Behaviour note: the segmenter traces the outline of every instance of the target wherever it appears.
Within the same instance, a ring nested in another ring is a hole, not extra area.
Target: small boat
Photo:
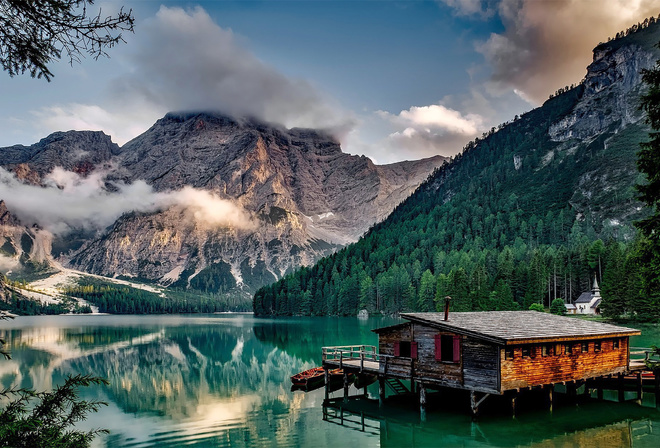
[[[291,376],[292,390],[299,390],[312,391],[325,385],[325,373],[323,367],[317,367],[299,373],[295,375]],[[338,368],[327,371],[329,374],[330,390],[332,391],[342,387],[344,379],[344,373],[342,369]],[[353,382],[355,378],[354,373],[349,373],[348,376],[349,383]]]
[[[324,383],[325,379],[324,374],[324,369],[321,367],[315,367],[291,376],[291,381],[293,385],[299,388],[311,389],[316,386],[321,387]]]

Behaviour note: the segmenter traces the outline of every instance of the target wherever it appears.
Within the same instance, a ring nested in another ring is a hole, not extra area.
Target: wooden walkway
[[[323,367],[334,368],[340,368],[353,373],[359,373],[378,374],[380,371],[380,360],[386,356],[378,354],[375,346],[360,345],[359,346],[323,347],[322,352]]]

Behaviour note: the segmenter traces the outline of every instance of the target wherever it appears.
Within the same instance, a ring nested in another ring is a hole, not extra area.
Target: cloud
[[[458,111],[439,104],[425,106],[414,106],[395,115],[385,111],[377,111],[376,115],[389,122],[394,129],[388,136],[377,145],[387,156],[383,159],[390,160],[401,160],[401,154],[405,153],[408,158],[418,158],[439,155],[449,156],[458,153],[463,145],[473,138],[480,134],[484,126],[484,118],[477,114],[463,114]],[[384,157],[376,156],[380,159]]]
[[[353,119],[350,113],[342,110],[335,102],[306,80],[287,77],[275,68],[261,61],[241,43],[242,38],[229,29],[219,27],[202,7],[185,10],[177,7],[162,6],[157,14],[140,24],[129,48],[129,71],[113,78],[107,87],[107,96],[100,104],[92,105],[75,103],[44,108],[35,112],[43,130],[51,131],[66,129],[103,129],[120,145],[143,132],[165,113],[173,111],[218,111],[238,116],[250,116],[291,127],[312,127],[343,131],[352,126]]]
[[[579,82],[586,73],[585,69],[591,59],[593,48],[599,43],[647,17],[657,14],[660,9],[660,0],[610,0],[606,1],[560,0],[547,1],[531,0],[500,0],[496,2],[486,2],[463,0],[443,0],[447,4],[454,8],[457,14],[485,18],[484,11],[495,10],[505,28],[502,33],[493,33],[487,41],[476,44],[477,51],[483,54],[491,69],[491,87],[494,93],[514,90],[520,97],[533,104],[538,104],[547,99],[548,95],[561,87]]]
[[[73,229],[102,230],[117,220],[122,214],[133,211],[140,212],[154,212],[171,207],[181,208],[197,225],[208,228],[231,226],[236,228],[249,229],[253,227],[249,214],[243,209],[229,200],[222,199],[207,191],[186,187],[178,191],[156,192],[143,181],[137,181],[130,184],[115,184],[116,191],[108,191],[105,187],[104,172],[95,172],[87,177],[82,177],[76,173],[66,171],[57,166],[44,180],[42,187],[22,183],[11,173],[0,167],[0,198],[4,199],[8,209],[27,225],[37,224],[55,234],[67,233]]]
[[[496,0],[439,0],[440,3],[443,3],[452,8],[456,11],[457,15],[464,16],[478,16],[482,18],[487,18],[492,16],[495,11]]]

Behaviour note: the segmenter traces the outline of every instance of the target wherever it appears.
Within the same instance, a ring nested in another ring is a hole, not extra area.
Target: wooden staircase
[[[395,378],[387,378],[385,381],[390,388],[391,388],[397,395],[410,393],[410,392],[406,387],[399,379]]]

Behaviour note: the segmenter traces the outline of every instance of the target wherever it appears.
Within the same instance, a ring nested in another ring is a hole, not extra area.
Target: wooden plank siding
[[[627,369],[628,359],[628,337],[615,338],[620,341],[618,350],[613,348],[614,339],[605,339],[585,341],[575,340],[569,343],[572,347],[572,354],[565,354],[565,343],[559,343],[545,344],[552,347],[552,351],[546,356],[542,356],[541,350],[544,344],[523,346],[513,346],[513,359],[506,359],[503,346],[499,351],[501,367],[501,391],[561,382],[579,380],[617,373],[622,373]],[[529,347],[531,356],[527,357],[522,356],[524,347]],[[581,352],[581,346],[584,341],[588,346],[588,352]],[[601,351],[596,353],[594,347],[597,342],[601,342]],[[560,354],[556,354],[556,347],[560,347]]]
[[[463,356],[463,374],[465,387],[470,389],[499,391],[499,369],[498,358],[500,350],[497,345],[473,338],[465,337],[463,340],[462,358]]]
[[[382,358],[380,362],[379,370],[381,374],[407,379],[411,379],[411,374],[412,362],[411,358],[405,357],[394,357],[395,353],[394,348],[396,342],[403,341],[412,341],[412,324],[408,323],[405,325],[397,326],[386,332],[379,334],[379,353],[393,357]]]
[[[415,340],[418,342],[418,358],[415,362],[415,376],[421,380],[441,382],[444,385],[451,387],[463,387],[462,355],[458,363],[437,361],[435,357],[435,337],[437,334],[450,335],[454,336],[454,333],[444,332],[440,332],[436,329],[426,326],[418,324],[413,324],[413,332]]]

